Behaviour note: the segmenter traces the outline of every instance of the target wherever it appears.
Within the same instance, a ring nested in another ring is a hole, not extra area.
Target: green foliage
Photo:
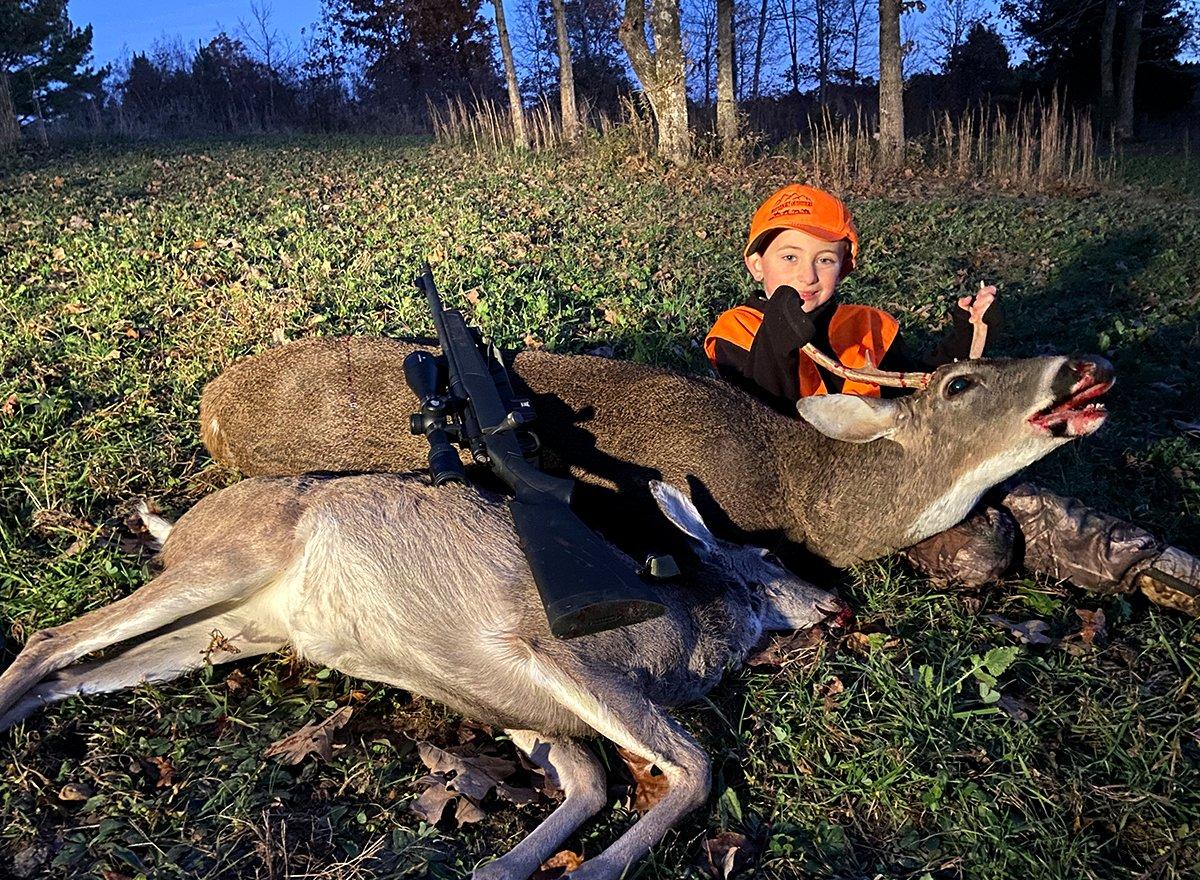
[[[7,74],[14,108],[18,117],[42,116],[45,120],[71,108],[83,97],[98,94],[105,71],[96,72],[86,65],[91,55],[92,30],[90,24],[82,29],[74,27],[68,15],[67,0],[0,0],[0,74]]]
[[[201,386],[237,357],[271,346],[273,338],[345,333],[427,334],[431,329],[410,278],[428,256],[445,297],[504,344],[580,352],[607,345],[618,356],[701,370],[700,341],[716,314],[750,290],[739,255],[752,208],[794,171],[668,170],[606,154],[476,157],[400,141],[294,141],[94,151],[8,168],[0,183],[0,600],[10,655],[30,633],[126,595],[147,579],[141,560],[118,553],[103,538],[129,498],[152,494],[174,515],[228,480],[199,447],[195,419]],[[693,878],[699,837],[726,828],[763,842],[756,877],[1191,877],[1200,867],[1200,746],[1197,736],[1200,625],[1132,598],[1101,599],[1033,578],[1011,581],[976,597],[944,593],[887,559],[845,574],[839,584],[867,635],[865,651],[830,638],[805,662],[737,674],[681,717],[714,758],[714,796],[634,872],[640,878]],[[551,806],[503,807],[469,830],[425,826],[405,808],[422,771],[412,740],[455,743],[460,719],[434,703],[270,657],[197,675],[118,694],[65,701],[0,737],[0,874],[20,855],[43,876],[241,877],[260,874],[465,878],[476,862],[516,843]],[[1200,354],[1200,206],[1193,195],[1117,189],[1075,198],[960,191],[921,180],[919,189],[848,195],[863,238],[862,269],[845,284],[846,297],[896,312],[913,347],[945,330],[952,297],[997,282],[1009,317],[994,354],[1104,349],[1121,374],[1105,430],[1038,465],[1036,480],[1143,523],[1193,551],[1200,550],[1200,445],[1174,423],[1196,421]],[[355,706],[348,745],[330,761],[287,768],[261,758],[271,742],[347,703]],[[1107,644],[1021,649],[985,615],[1044,618],[1059,633],[1079,630],[1075,608],[1101,605],[1110,624]],[[567,846],[594,855],[635,818],[618,808],[585,825]],[[89,787],[85,801],[59,800],[67,783]]]

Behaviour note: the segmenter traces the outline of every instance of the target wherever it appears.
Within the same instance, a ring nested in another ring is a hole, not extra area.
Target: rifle
[[[639,579],[569,507],[575,482],[543,473],[526,458],[536,452],[537,440],[528,427],[536,417],[530,401],[515,397],[496,346],[482,341],[457,310],[443,308],[428,264],[414,282],[427,298],[443,355],[439,357],[423,351],[412,352],[404,361],[405,380],[421,402],[421,411],[411,417],[411,432],[425,435],[430,442],[429,465],[433,483],[466,482],[465,470],[451,440],[470,451],[474,462],[489,467],[514,493],[507,503],[554,635],[568,639],[635,623],[661,615],[666,610],[650,586]]]

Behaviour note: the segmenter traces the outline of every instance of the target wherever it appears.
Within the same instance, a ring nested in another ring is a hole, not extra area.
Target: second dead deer
[[[739,664],[764,630],[806,628],[841,610],[840,601],[791,575],[761,549],[730,544],[713,537],[688,499],[663,482],[651,487],[661,510],[693,543],[700,563],[691,583],[659,587],[668,613],[637,625],[564,642],[553,638],[506,508],[499,500],[460,486],[435,489],[416,477],[379,474],[334,478],[309,476],[247,480],[203,499],[174,526],[154,520],[151,531],[164,537],[162,574],[128,597],[63,625],[35,633],[0,679],[0,730],[46,704],[79,693],[100,693],[178,677],[204,665],[269,653],[288,645],[308,660],[435,698],[467,716],[506,729],[516,745],[557,777],[567,796],[561,806],[511,852],[475,871],[476,880],[519,880],[532,874],[576,828],[608,802],[603,767],[578,738],[599,734],[660,767],[671,786],[667,795],[614,843],[569,875],[574,880],[616,880],[684,815],[705,802],[709,788],[709,757],[664,708],[696,699],[714,686],[728,666]],[[121,642],[127,645],[101,660],[76,663],[86,655]],[[215,631],[235,652],[209,650]]]

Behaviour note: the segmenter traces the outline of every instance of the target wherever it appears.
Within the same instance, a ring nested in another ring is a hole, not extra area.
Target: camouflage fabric
[[[936,582],[947,585],[977,587],[1001,577],[1013,565],[1016,545],[1016,524],[1008,512],[994,505],[986,504],[975,509],[964,521],[949,529],[928,538],[904,551],[906,557],[914,566]]]
[[[1168,546],[1137,525],[1091,508],[1079,500],[1052,493],[1029,483],[999,487],[961,523],[904,551],[913,565],[939,583],[976,587],[996,579],[1019,561],[1027,570],[1072,583],[1087,590],[1107,594],[1142,592],[1153,602],[1200,617],[1200,560],[1178,548]]]

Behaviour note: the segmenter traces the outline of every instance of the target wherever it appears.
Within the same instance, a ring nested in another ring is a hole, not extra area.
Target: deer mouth
[[[1028,420],[1031,425],[1054,437],[1075,437],[1087,435],[1096,431],[1107,420],[1108,413],[1101,399],[1112,387],[1116,379],[1111,368],[1106,363],[1082,372],[1081,378],[1072,386],[1066,399],[1053,403],[1030,416]]]

